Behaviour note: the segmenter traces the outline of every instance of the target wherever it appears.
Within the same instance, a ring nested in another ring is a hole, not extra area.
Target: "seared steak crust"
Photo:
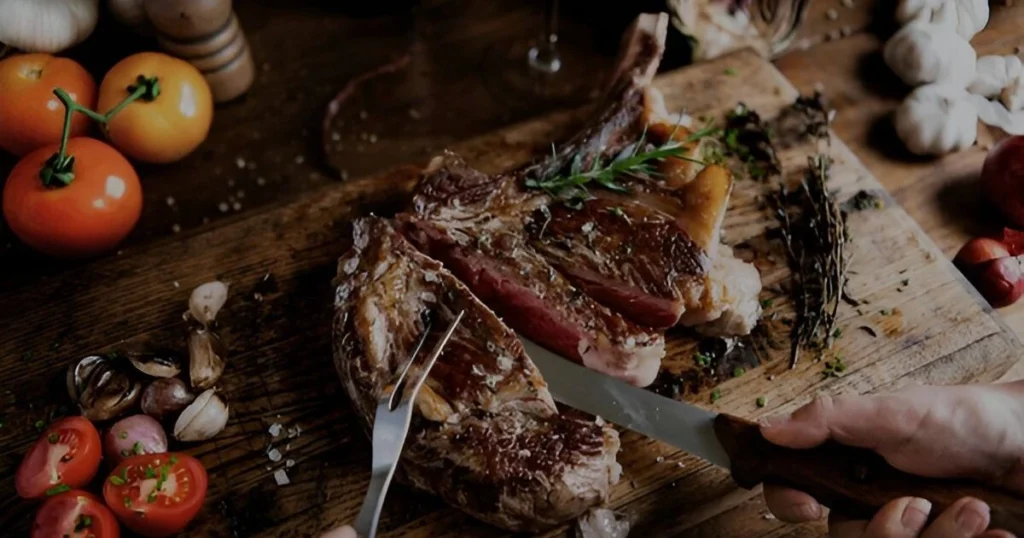
[[[335,301],[334,360],[350,399],[367,428],[371,429],[379,396],[407,359],[432,315],[435,327],[425,347],[460,309],[466,314],[416,399],[416,410],[401,462],[402,476],[414,486],[441,496],[445,501],[482,520],[515,531],[537,531],[561,523],[604,501],[621,471],[614,458],[619,446],[617,433],[608,426],[586,418],[559,414],[536,368],[526,355],[516,335],[439,263],[418,252],[384,219],[372,217],[355,221],[353,248],[339,259]]]

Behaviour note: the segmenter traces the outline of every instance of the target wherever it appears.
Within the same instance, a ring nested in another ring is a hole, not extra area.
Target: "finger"
[[[974,538],[1016,538],[1016,536],[1008,531],[998,530],[990,530],[978,535]]]
[[[817,446],[831,438],[843,444],[862,448],[877,449],[880,443],[897,444],[910,437],[923,413],[915,406],[907,405],[906,401],[896,395],[835,396],[822,395],[796,411],[789,417],[774,417],[761,427],[761,431],[765,438],[775,444],[792,448],[804,449]]]
[[[820,504],[808,494],[788,488],[765,484],[763,490],[764,499],[769,510],[777,519],[790,523],[800,523],[821,520],[822,512]]]
[[[343,526],[333,529],[323,534],[321,538],[359,538],[354,528],[344,524]]]
[[[902,497],[894,500],[886,504],[869,523],[865,530],[865,536],[873,538],[916,538],[926,524],[932,505],[929,501],[920,498],[908,497]]]
[[[973,538],[987,529],[990,521],[990,511],[988,505],[979,500],[968,497],[957,501],[936,518],[934,522],[921,534],[921,538]]]

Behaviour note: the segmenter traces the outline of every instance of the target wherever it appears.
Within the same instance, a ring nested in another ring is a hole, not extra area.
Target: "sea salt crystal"
[[[663,460],[666,459],[662,456],[658,456],[656,459],[657,463],[661,463],[665,461]]]
[[[166,202],[168,206],[172,207],[176,204],[175,198],[171,197],[173,196],[169,196],[166,198]]]
[[[290,484],[290,480],[285,470],[283,469],[278,469],[274,474],[274,478],[277,485],[281,486]]]
[[[262,177],[257,177],[256,182],[257,186],[261,186],[265,185],[266,181],[264,177],[260,176]]]
[[[294,466],[296,462],[292,459],[288,459],[285,463],[286,468],[290,468]]]
[[[237,159],[236,157],[236,164],[237,168],[242,169],[244,169],[246,165],[246,161],[242,157],[238,157]]]
[[[236,202],[233,203],[232,207],[235,211],[239,211],[242,209],[242,205],[241,203],[236,201]]]
[[[218,204],[218,208],[220,212],[225,213],[230,209],[229,205],[225,202],[222,202]]]
[[[685,466],[683,462],[677,462],[677,467],[680,468],[684,468]]]
[[[274,423],[269,427],[268,432],[270,435],[276,438],[280,435],[282,429],[282,425],[278,423]]]
[[[301,428],[297,425],[294,426],[288,429],[288,436],[289,438],[293,438],[298,437],[301,433]]]
[[[368,114],[367,111],[363,110],[362,109],[359,113],[359,118],[364,120],[368,118]]]
[[[173,233],[177,234],[178,233],[181,231],[181,228],[179,224],[173,224],[171,229]]]
[[[281,460],[282,456],[281,452],[275,448],[271,448],[267,453],[268,458],[273,462],[277,462]]]
[[[174,281],[173,283],[173,287],[176,289],[180,288],[180,285],[178,281]]]

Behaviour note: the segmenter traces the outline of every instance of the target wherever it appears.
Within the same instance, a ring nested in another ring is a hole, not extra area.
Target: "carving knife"
[[[742,418],[713,412],[691,404],[674,400],[589,369],[558,355],[519,335],[527,354],[537,366],[555,400],[651,438],[660,440],[730,471],[734,481],[748,490],[761,483],[784,485],[807,492],[825,505],[850,517],[869,519],[887,502],[903,496],[923,497],[933,503],[932,516],[936,515],[964,496],[977,497],[991,506],[992,527],[1024,536],[1024,499],[1010,492],[975,482],[920,477],[897,470],[874,452],[830,442],[812,449],[798,450],[779,447],[762,438],[758,425]]]

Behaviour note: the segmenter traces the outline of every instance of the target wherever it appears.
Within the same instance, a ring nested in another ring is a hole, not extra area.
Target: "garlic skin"
[[[223,400],[216,395],[214,390],[210,389],[199,395],[194,402],[184,409],[174,424],[173,434],[174,438],[183,442],[192,442],[208,440],[222,431],[226,425],[229,415],[229,407]]]
[[[219,281],[212,281],[203,284],[194,289],[189,300],[189,311],[192,317],[206,327],[214,321],[218,313],[225,303],[227,298],[229,287],[226,283]]]
[[[998,128],[1011,135],[1024,135],[1024,110],[1010,111],[1002,102],[988,100],[983,95],[971,94],[969,96],[976,109],[977,115],[980,120],[987,125]]]
[[[56,53],[79,43],[91,34],[95,27],[98,19],[98,0],[1,0],[0,5],[0,42],[26,52],[37,52]]]
[[[911,93],[896,111],[895,122],[896,130],[900,138],[911,152],[920,155],[941,155],[965,149],[971,146],[976,140],[978,113],[971,101],[970,95],[963,89],[956,86],[932,84],[919,87]]]
[[[975,51],[968,42],[958,35],[950,28],[923,22],[914,22],[900,29],[886,44],[883,53],[887,65],[907,84],[913,86],[935,83],[950,85],[965,88],[975,76],[977,57]]]
[[[1020,78],[1024,72],[1024,65],[1019,57],[1015,55],[989,55],[978,58],[976,65],[976,72],[974,78],[967,88],[969,92],[989,98],[994,98],[1000,96],[1001,92],[1015,80]]]
[[[917,21],[928,22],[951,28],[967,41],[986,27],[989,20],[990,12],[988,0],[900,0],[896,12],[896,18],[899,23],[906,24]]]

